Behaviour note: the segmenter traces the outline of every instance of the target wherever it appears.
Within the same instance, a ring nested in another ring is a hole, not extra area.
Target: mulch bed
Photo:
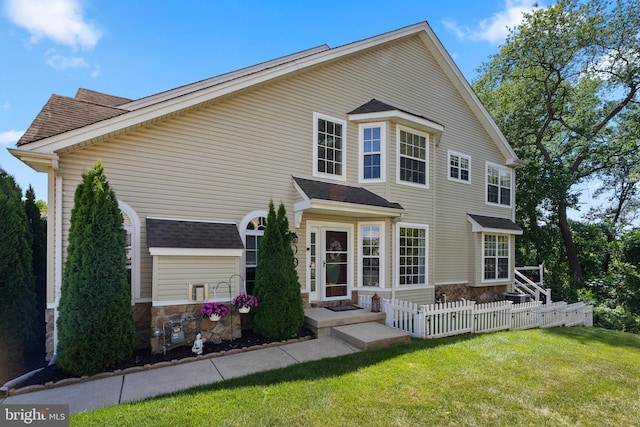
[[[163,362],[170,362],[187,358],[195,358],[196,355],[191,351],[191,345],[174,348],[167,351],[166,354],[151,354],[149,350],[136,350],[131,358],[114,366],[112,371],[123,370],[134,367],[141,367],[147,365],[152,365]],[[278,340],[270,340],[260,336],[249,330],[242,332],[242,337],[232,340],[223,341],[218,344],[210,342],[205,342],[203,348],[203,356],[218,353],[244,349],[257,346],[279,342]],[[49,383],[54,383],[62,380],[76,377],[61,370],[57,365],[53,364],[45,367],[41,370],[18,384],[13,384],[11,388],[17,389],[33,385],[43,385]],[[302,328],[296,339],[312,338],[313,334],[308,329]],[[37,366],[33,366],[33,370],[40,368],[42,365]]]

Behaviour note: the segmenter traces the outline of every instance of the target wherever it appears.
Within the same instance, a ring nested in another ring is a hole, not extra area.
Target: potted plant
[[[209,317],[210,320],[214,321],[218,321],[224,316],[228,314],[229,310],[226,304],[217,302],[208,302],[201,307],[200,312],[203,317]]]
[[[233,306],[238,309],[242,313],[248,313],[252,307],[258,307],[258,302],[256,297],[252,295],[246,294],[240,294],[233,299]]]

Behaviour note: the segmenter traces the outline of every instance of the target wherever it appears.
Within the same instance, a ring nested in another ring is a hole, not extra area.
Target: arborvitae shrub
[[[37,307],[32,270],[31,234],[22,200],[22,192],[12,176],[0,168],[0,289],[2,293],[0,300],[0,367],[6,366],[8,361],[17,360],[27,353],[31,353],[37,346]]]
[[[254,293],[259,302],[259,306],[250,312],[252,327],[256,333],[271,339],[286,339],[297,335],[304,322],[304,314],[298,278],[295,268],[294,254],[291,248],[291,236],[284,206],[281,202],[277,216],[271,200],[264,234],[260,243]]]
[[[95,166],[84,174],[82,183],[76,189],[70,224],[67,252],[59,307],[58,330],[57,363],[64,370],[75,375],[90,375],[109,369],[115,364],[130,357],[135,345],[136,333],[131,304],[131,295],[126,273],[125,249],[125,234],[122,217],[115,194],[110,188],[102,165],[99,161]]]

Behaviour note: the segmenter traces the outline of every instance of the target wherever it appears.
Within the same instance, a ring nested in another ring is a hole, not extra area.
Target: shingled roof
[[[181,220],[170,220],[146,218],[147,238],[148,248],[178,248],[201,249],[243,249],[244,247],[242,240],[239,235],[236,225],[232,223],[204,222]]]
[[[316,199],[370,206],[396,209],[403,210],[402,206],[396,202],[391,202],[376,194],[364,188],[344,185],[313,180],[297,177],[293,177],[294,181],[309,199]]]
[[[511,220],[506,218],[494,217],[477,215],[471,214],[467,215],[480,226],[484,228],[491,229],[509,230],[514,231],[518,233],[522,233],[522,228],[520,227]]]
[[[428,118],[403,109],[387,104],[374,98],[364,104],[360,106],[348,113],[349,115],[374,113],[394,111],[398,111],[417,117],[424,119],[437,124],[444,127],[443,125]]]
[[[54,94],[50,98],[30,126],[17,143],[18,147],[22,145],[95,123],[104,120],[126,113],[126,110],[119,109],[112,106],[99,104],[83,99],[66,97]],[[96,98],[88,93],[83,93],[81,97]],[[112,98],[110,102],[114,102],[112,97],[108,95],[103,95]]]

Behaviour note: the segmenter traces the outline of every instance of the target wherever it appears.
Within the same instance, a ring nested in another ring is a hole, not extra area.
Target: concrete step
[[[312,331],[316,337],[327,336],[331,336],[331,331],[334,327],[361,323],[372,322],[384,323],[385,317],[385,313],[377,312],[372,312],[364,309],[338,312],[334,312],[324,308],[307,308],[305,311],[305,327]]]
[[[359,349],[364,350],[386,347],[410,342],[411,338],[409,333],[391,328],[380,323],[371,322],[332,327],[332,335]]]

